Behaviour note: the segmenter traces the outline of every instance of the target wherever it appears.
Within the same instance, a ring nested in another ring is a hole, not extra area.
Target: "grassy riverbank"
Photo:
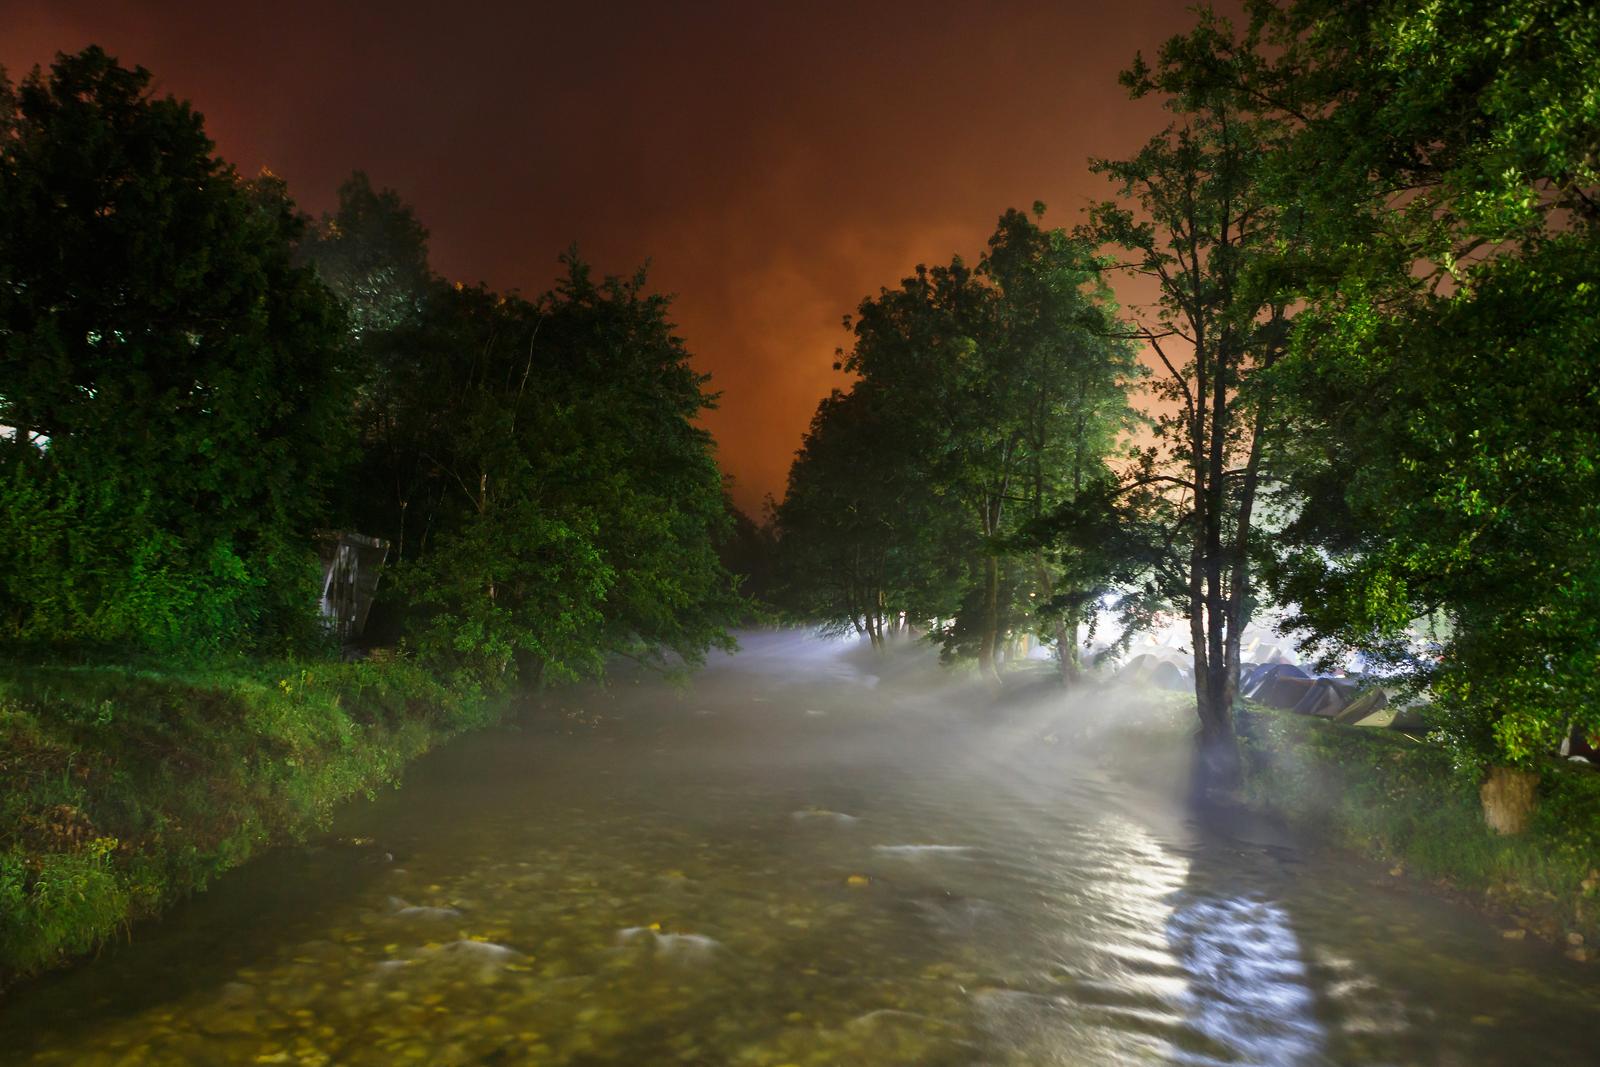
[[[1447,752],[1397,733],[1340,726],[1318,719],[1251,706],[1240,711],[1239,726],[1248,761],[1247,796],[1253,804],[1272,810],[1323,839],[1400,868],[1405,876],[1422,879],[1514,921],[1506,925],[1570,946],[1569,935],[1583,937],[1582,946],[1571,946],[1573,956],[1590,957],[1600,945],[1600,774],[1552,760],[1540,769],[1539,804],[1529,831],[1514,837],[1497,836],[1485,827],[1475,784],[1453,770]]]
[[[57,667],[0,664],[0,984],[93,950],[144,916],[195,890],[271,841],[298,838],[323,825],[339,802],[395,780],[406,763],[446,736],[488,722],[498,710],[478,697],[452,691],[407,663],[236,663],[199,668]]]

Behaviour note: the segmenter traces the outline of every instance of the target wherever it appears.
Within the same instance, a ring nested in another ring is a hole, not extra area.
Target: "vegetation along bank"
[[[616,656],[670,670],[697,663],[746,607],[717,551],[732,523],[710,436],[696,420],[715,401],[644,273],[600,278],[571,250],[553,263],[556,285],[533,299],[442,279],[428,264],[427,230],[399,197],[355,173],[321,219],[302,213],[276,175],[242,176],[216,155],[198,111],[152,90],[152,76],[91,47],[13,82],[0,71],[0,648],[0,979],[29,973],[88,951],[272,841],[306,835],[341,801],[392,781],[406,762],[445,736],[490,721],[520,690],[599,674]]]
[[[276,663],[240,661],[230,666],[182,669],[7,664],[0,668],[0,922],[0,984],[95,949],[125,932],[129,924],[198,889],[271,842],[298,839],[324,826],[338,803],[395,781],[404,765],[446,736],[493,721],[506,703],[448,689],[412,665],[397,663]]]
[[[1575,960],[1600,957],[1600,773],[1553,759],[1540,763],[1536,802],[1525,830],[1515,835],[1496,834],[1485,825],[1479,786],[1452,764],[1448,750],[1396,731],[1357,728],[1251,704],[1238,712],[1246,765],[1245,794],[1248,803],[1284,816],[1293,826],[1333,845],[1348,848],[1387,865],[1394,876],[1419,880],[1500,918],[1505,936],[1518,939],[1530,933],[1559,945]]]

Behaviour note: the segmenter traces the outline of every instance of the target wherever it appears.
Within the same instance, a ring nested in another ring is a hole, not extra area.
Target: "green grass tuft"
[[[1580,932],[1591,945],[1600,942],[1600,773],[1552,759],[1540,766],[1539,804],[1527,833],[1509,837],[1494,834],[1485,826],[1476,782],[1456,770],[1446,749],[1393,732],[1344,726],[1249,704],[1238,713],[1238,727],[1247,758],[1247,798],[1332,841],[1387,863],[1401,863],[1409,874],[1454,889],[1495,911],[1522,917],[1538,933],[1556,940],[1565,932]]]
[[[0,663],[0,984],[92,951],[131,923],[196,890],[273,840],[297,839],[327,824],[338,803],[395,781],[405,765],[443,737],[491,722],[499,710],[475,693],[454,691],[408,663],[270,663],[232,661],[209,667],[44,666]]]

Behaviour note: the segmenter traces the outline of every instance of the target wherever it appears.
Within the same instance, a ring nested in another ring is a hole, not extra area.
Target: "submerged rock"
[[[507,946],[493,942],[468,939],[462,939],[423,949],[420,954],[422,958],[457,960],[478,964],[499,964],[511,962],[522,954]]]
[[[792,813],[792,818],[798,822],[816,820],[846,825],[853,824],[859,821],[857,817],[845,813],[823,809],[804,809]]]
[[[686,933],[669,933],[661,931],[658,924],[625,928],[618,933],[617,940],[620,945],[629,945],[643,943],[650,945],[656,955],[681,960],[696,960],[708,957],[723,949],[721,943],[705,935]]]
[[[386,917],[402,921],[431,922],[453,921],[463,917],[462,911],[453,907],[410,905],[400,897],[390,896],[389,901],[390,910]]]
[[[874,851],[892,855],[913,858],[925,856],[968,856],[977,850],[972,846],[965,846],[934,844],[905,844],[901,845],[879,845],[873,846]]]

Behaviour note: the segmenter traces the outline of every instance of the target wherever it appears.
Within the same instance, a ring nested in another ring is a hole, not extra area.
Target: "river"
[[[1304,847],[1263,821],[1223,827],[1195,822],[1181,802],[1180,761],[1109,752],[1103,741],[1119,710],[1047,699],[993,706],[975,691],[931,689],[910,675],[884,677],[859,650],[790,634],[751,633],[737,657],[718,657],[686,687],[633,677],[534,707],[516,724],[458,739],[415,764],[402,787],[348,807],[327,840],[266,854],[94,961],[26,987],[0,1007],[0,1061],[75,1065],[215,1064],[940,1065],[1594,1063],[1600,973],[1533,941],[1508,941],[1490,920],[1420,892],[1362,862]]]

